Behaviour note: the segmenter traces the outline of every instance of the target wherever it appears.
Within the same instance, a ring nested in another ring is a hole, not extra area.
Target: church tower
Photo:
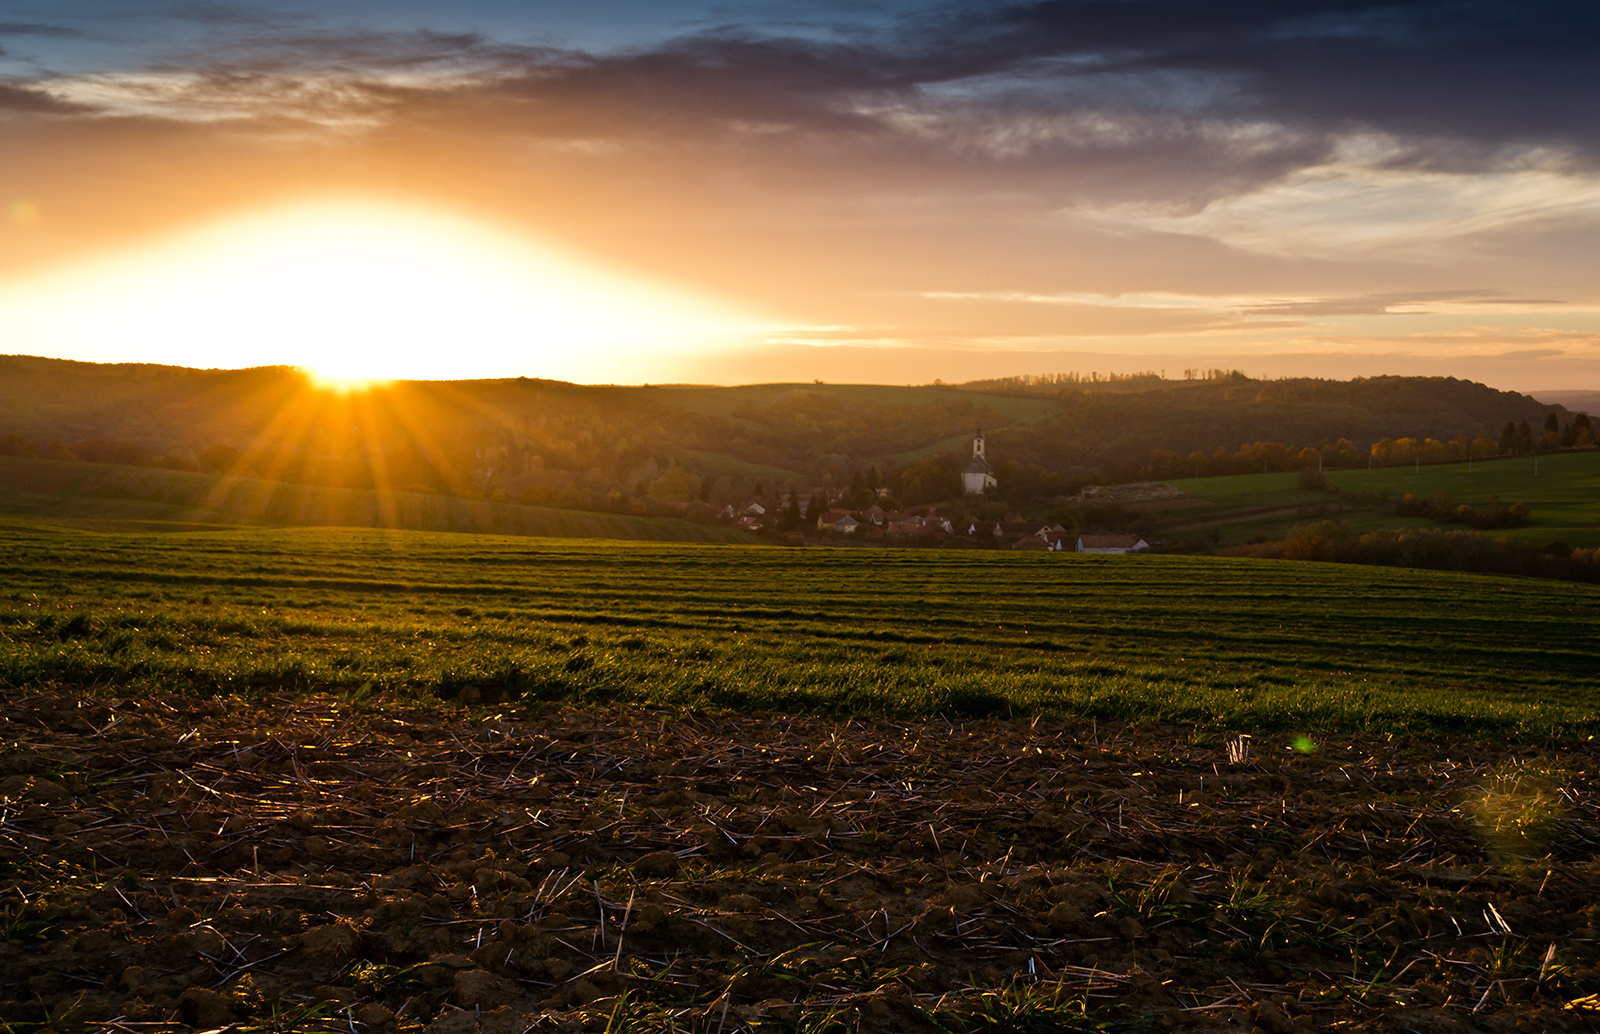
[[[987,462],[984,437],[980,428],[975,435],[972,446],[973,455],[971,461],[961,473],[964,493],[971,495],[982,495],[987,488],[996,487],[997,483],[992,466]]]

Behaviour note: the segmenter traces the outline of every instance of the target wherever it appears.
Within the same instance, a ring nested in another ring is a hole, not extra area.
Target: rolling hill
[[[763,489],[843,487],[858,473],[877,467],[886,485],[915,464],[963,457],[973,429],[984,428],[1008,505],[1067,495],[1088,484],[1174,476],[1184,469],[1234,473],[1231,455],[1256,443],[1274,443],[1279,459],[1307,446],[1359,455],[1380,438],[1498,437],[1508,421],[1540,429],[1551,414],[1565,424],[1568,411],[1525,396],[1451,378],[1373,377],[1344,382],[1303,379],[1257,382],[1236,374],[1198,381],[984,382],[966,386],[779,384],[741,386],[588,386],[525,378],[452,382],[397,382],[347,394],[317,388],[294,369],[202,370],[142,365],[103,365],[6,355],[0,358],[0,454],[157,466],[330,488],[392,491],[575,509],[662,515],[686,504],[721,505]]]

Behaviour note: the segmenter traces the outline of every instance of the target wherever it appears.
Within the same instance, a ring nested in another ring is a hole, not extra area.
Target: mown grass
[[[14,523],[0,527],[0,684],[17,691],[49,684],[91,687],[117,694],[327,692],[365,698],[381,692],[475,700],[529,699],[689,709],[953,717],[1020,715],[1190,722],[1229,727],[1540,733],[1600,731],[1599,590],[1589,586],[1443,573],[1200,557],[1099,556],[702,546],[321,529],[107,535]]]
[[[1215,527],[1224,543],[1243,542],[1259,534],[1278,539],[1290,527],[1321,515],[1341,520],[1360,533],[1382,528],[1432,526],[1430,521],[1396,516],[1394,503],[1409,493],[1425,499],[1446,491],[1457,501],[1483,510],[1494,496],[1506,503],[1523,502],[1532,510],[1528,527],[1496,531],[1492,534],[1541,542],[1559,540],[1574,548],[1600,547],[1600,449],[1554,455],[1451,464],[1325,471],[1330,487],[1345,493],[1343,497],[1302,489],[1296,473],[1274,473],[1177,480],[1167,483],[1212,504],[1209,508],[1174,511],[1163,519],[1163,525],[1194,530]],[[1322,515],[1312,511],[1337,508],[1339,512]]]

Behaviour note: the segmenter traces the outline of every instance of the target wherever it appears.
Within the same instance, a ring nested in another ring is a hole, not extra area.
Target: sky
[[[452,1],[9,0],[0,13],[0,352],[221,367],[293,362],[336,376],[540,376],[609,383],[808,381],[922,383],[1027,374],[1237,368],[1255,376],[1455,375],[1514,390],[1600,389],[1600,5],[1549,0],[970,0],[966,2]]]

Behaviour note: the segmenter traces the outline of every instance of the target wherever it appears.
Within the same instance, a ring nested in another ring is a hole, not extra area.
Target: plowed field
[[[473,713],[309,696],[242,701],[61,694],[10,697],[0,727],[0,1018],[8,1032],[239,1030],[520,1034],[524,1031],[1024,1031],[1114,1029],[1588,1030],[1599,984],[1596,757],[1589,741],[1547,741],[1534,750],[1467,741],[1331,735],[1318,744],[1263,734],[1248,742],[1180,727],[992,720],[962,724],[752,716],[707,718],[631,709],[571,710],[542,705]]]

